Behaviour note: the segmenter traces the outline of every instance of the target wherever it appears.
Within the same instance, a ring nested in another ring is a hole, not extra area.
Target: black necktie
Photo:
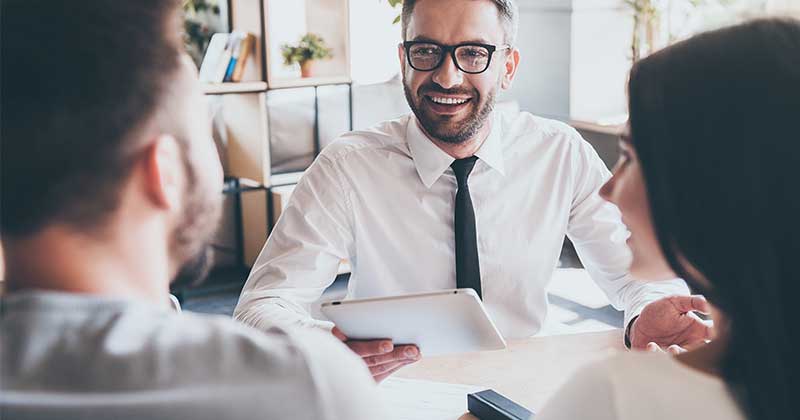
[[[454,225],[455,239],[456,270],[457,288],[473,288],[479,297],[482,297],[478,255],[474,209],[470,195],[468,184],[468,178],[478,158],[473,156],[468,158],[455,160],[451,165],[457,179],[458,187],[455,202],[455,221]]]

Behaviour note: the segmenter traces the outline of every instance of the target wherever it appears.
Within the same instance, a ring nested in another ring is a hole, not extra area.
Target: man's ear
[[[179,208],[185,181],[186,183],[180,146],[175,138],[169,135],[160,135],[149,145],[145,151],[143,163],[144,183],[145,194],[155,206],[166,209]]]
[[[502,89],[506,90],[511,88],[513,80],[516,74],[520,61],[520,53],[518,49],[513,48],[506,57],[504,64],[504,73],[502,77],[501,85]]]

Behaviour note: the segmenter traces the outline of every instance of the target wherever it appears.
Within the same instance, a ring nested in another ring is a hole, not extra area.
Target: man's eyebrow
[[[477,39],[472,39],[464,41],[459,42],[458,44],[481,44],[492,45],[492,43],[485,39],[479,38],[475,38]],[[442,43],[432,38],[422,35],[418,35],[412,39],[412,41],[427,42],[439,44],[443,45]]]
[[[494,44],[486,39],[481,38],[477,38],[475,39],[467,40],[460,43],[465,44],[463,43],[470,44],[479,44],[494,45]]]
[[[439,44],[439,41],[433,39],[422,35],[419,35],[414,38],[410,41],[415,41],[426,42],[435,43]]]

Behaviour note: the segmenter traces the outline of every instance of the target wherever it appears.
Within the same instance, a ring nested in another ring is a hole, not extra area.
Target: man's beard
[[[417,93],[418,103],[415,99],[404,77],[403,82],[404,91],[408,103],[414,114],[427,134],[444,143],[460,144],[474,137],[483,127],[495,104],[495,90],[489,92],[484,102],[482,97],[476,90],[454,89],[443,89],[433,84],[428,84],[420,87]],[[456,126],[448,127],[452,122],[445,116],[436,116],[430,111],[423,110],[422,102],[426,100],[424,95],[433,93],[452,94],[468,94],[471,98],[470,103],[471,109],[465,120]]]
[[[210,246],[210,241],[216,231],[221,214],[221,191],[211,191],[207,186],[201,185],[192,164],[186,159],[184,163],[188,180],[187,187],[184,197],[185,204],[182,218],[173,229],[170,249],[172,261],[178,261],[179,268],[171,286],[177,288],[200,284],[208,274],[213,262],[213,252]]]

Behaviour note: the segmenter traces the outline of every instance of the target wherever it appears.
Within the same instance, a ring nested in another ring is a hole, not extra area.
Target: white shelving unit
[[[217,130],[224,139],[223,163],[227,176],[239,178],[242,184],[252,184],[263,187],[263,191],[251,191],[241,196],[245,264],[252,264],[260,251],[276,219],[270,188],[295,184],[321,148],[341,132],[352,128],[352,100],[349,41],[349,0],[228,0],[229,30],[252,33],[257,38],[245,67],[242,82],[204,85],[204,91],[216,113],[215,120],[223,126]],[[296,42],[308,31],[320,35],[333,50],[333,58],[316,63],[316,76],[307,78],[300,77],[299,70],[283,64],[280,49],[281,44]],[[334,117],[320,118],[320,113],[332,113]]]

